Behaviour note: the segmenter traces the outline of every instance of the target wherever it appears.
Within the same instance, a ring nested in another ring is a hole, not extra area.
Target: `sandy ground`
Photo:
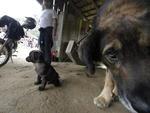
[[[25,62],[22,55],[22,57],[14,58],[14,63],[8,62],[4,67],[0,68],[0,113],[130,113],[118,102],[113,103],[110,107],[104,110],[102,110],[96,107],[93,103],[93,98],[98,95],[101,91],[103,87],[104,83],[105,70],[99,68],[95,76],[96,77],[90,78],[87,77],[84,71],[84,67],[76,65],[72,63],[54,63],[52,64],[59,74],[63,82],[62,83],[62,87],[57,88],[51,85],[47,85],[46,90],[42,92],[38,91],[38,86],[33,85],[36,78],[36,74],[35,72],[32,64]],[[23,52],[27,54],[26,50]]]

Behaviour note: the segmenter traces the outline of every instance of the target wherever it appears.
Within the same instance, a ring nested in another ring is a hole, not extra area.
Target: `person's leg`
[[[14,40],[10,38],[8,38],[6,42],[6,46],[7,45],[12,49],[13,48]]]
[[[44,30],[40,30],[39,40],[38,41],[40,49],[44,54],[44,49],[45,51],[44,46],[44,42],[45,34]]]
[[[53,45],[52,34],[52,29],[51,28],[47,28],[45,32],[45,38],[44,42],[45,40],[44,54],[45,58],[45,62],[49,63],[50,65],[51,63],[51,49]]]

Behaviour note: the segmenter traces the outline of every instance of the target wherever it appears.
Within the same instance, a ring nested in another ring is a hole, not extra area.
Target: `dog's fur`
[[[26,59],[27,62],[32,62],[34,64],[36,73],[37,73],[37,82],[36,80],[35,85],[42,84],[39,86],[39,90],[41,91],[44,90],[47,83],[53,84],[57,87],[58,86],[60,86],[59,76],[57,72],[55,70],[51,65],[46,63],[44,60],[44,56],[42,52],[38,50],[34,50],[30,52],[28,57]]]
[[[88,71],[94,73],[94,61],[102,61],[107,67],[105,82],[104,88],[99,96],[94,99],[94,103],[98,106],[102,108],[108,107],[113,99],[114,95],[118,95],[119,99],[128,110],[133,113],[150,113],[150,81],[150,0],[106,0],[106,1],[98,13],[96,19],[94,28],[92,32],[79,47],[80,57],[83,62],[92,70]]]

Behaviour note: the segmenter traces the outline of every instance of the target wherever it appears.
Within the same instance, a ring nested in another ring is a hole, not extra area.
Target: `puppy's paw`
[[[109,107],[109,106],[111,102],[111,101],[106,100],[103,96],[97,96],[99,97],[95,97],[94,100],[94,104],[98,107],[102,109]]]
[[[45,87],[41,86],[39,86],[38,90],[39,88],[39,91],[44,91]]]
[[[35,80],[34,85],[38,85],[41,84],[41,81],[36,81]]]

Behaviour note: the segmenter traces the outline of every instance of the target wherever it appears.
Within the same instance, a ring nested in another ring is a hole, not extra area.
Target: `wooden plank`
[[[96,10],[96,8],[92,8],[87,10],[82,10],[82,13],[86,13],[93,10]]]
[[[88,20],[81,11],[76,5],[75,7],[75,4],[70,0],[69,1],[69,2],[73,9],[74,8],[76,10],[79,15],[87,21],[88,21]]]
[[[92,2],[94,5],[96,9],[97,11],[98,9],[98,7],[95,1],[96,0],[92,0]]]

